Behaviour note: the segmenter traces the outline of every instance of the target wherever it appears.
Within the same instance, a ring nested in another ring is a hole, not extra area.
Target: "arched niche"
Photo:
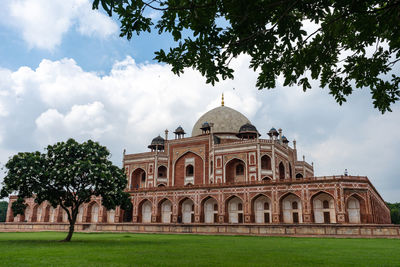
[[[254,197],[252,201],[252,210],[254,217],[254,222],[259,224],[270,223],[271,221],[271,202],[269,198],[267,196],[263,195],[259,195],[255,197]]]
[[[163,223],[171,223],[172,219],[172,202],[168,199],[163,199],[159,202],[158,207],[158,213],[159,221]]]
[[[336,223],[336,219],[335,204],[333,197],[331,195],[324,192],[320,192],[312,197],[312,205],[313,209],[314,221],[316,223]]]
[[[242,182],[246,181],[246,165],[244,161],[236,158],[230,160],[225,166],[226,183],[233,183]]]
[[[271,158],[267,155],[263,155],[261,158],[261,169],[264,170],[269,170],[273,169],[271,167]]]
[[[207,223],[214,223],[218,222],[218,202],[212,197],[208,197],[203,200],[201,205],[202,207],[202,222]]]
[[[282,218],[281,218],[284,223],[301,223],[303,222],[302,213],[302,206],[301,199],[297,196],[294,194],[290,193],[285,196],[282,197],[280,203]]]
[[[230,223],[235,223],[233,224],[239,223],[243,223],[244,221],[243,209],[244,207],[243,202],[240,198],[236,196],[231,196],[226,202],[226,209],[229,224]]]
[[[183,223],[193,223],[194,221],[194,204],[193,200],[189,198],[185,198],[179,202],[179,210],[178,214],[179,218],[178,221],[180,221]]]
[[[146,172],[142,168],[138,168],[134,170],[131,175],[131,188],[129,189],[134,189],[145,188],[146,186]]]

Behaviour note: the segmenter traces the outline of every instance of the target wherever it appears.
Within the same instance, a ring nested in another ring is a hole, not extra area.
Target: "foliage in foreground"
[[[121,23],[121,35],[130,39],[134,33],[149,32],[155,28],[160,34],[165,33],[171,34],[177,45],[166,52],[162,49],[155,53],[157,61],[171,64],[173,73],[180,74],[187,67],[196,69],[213,84],[221,79],[233,78],[233,69],[228,65],[233,58],[245,53],[251,57],[250,67],[259,72],[257,83],[259,89],[275,87],[278,75],[284,76],[284,86],[300,85],[305,91],[311,88],[309,78],[320,81],[320,87],[328,87],[330,93],[341,105],[352,92],[354,88],[370,88],[374,106],[382,112],[391,111],[390,106],[400,99],[400,76],[394,65],[400,61],[400,0],[386,0],[331,1],[319,0],[306,1],[286,0],[281,1],[273,0],[232,1],[220,0],[161,0],[157,1],[135,0],[93,0],[93,8],[97,9],[100,3],[110,16],[113,12],[117,14]],[[310,30],[310,22],[317,26],[315,30]]]
[[[64,233],[46,232],[39,233],[0,233],[0,264],[7,266],[397,266],[400,261],[400,239],[351,239],[329,238],[297,238],[275,237],[225,236],[150,234],[131,234],[127,233],[113,234],[92,234],[76,233],[72,242],[66,243],[57,242]]]
[[[6,163],[6,173],[0,194],[1,199],[15,194],[19,197],[12,205],[14,216],[24,213],[26,207],[25,198],[34,197],[37,204],[47,200],[54,207],[60,206],[67,213],[70,226],[68,235],[65,240],[70,242],[80,205],[89,202],[93,196],[102,196],[102,205],[108,209],[112,209],[119,205],[126,207],[130,204],[128,194],[123,191],[126,186],[126,178],[122,169],[113,165],[109,159],[110,154],[106,147],[90,140],[81,144],[70,138],[67,142],[60,142],[46,148],[46,153],[34,152],[22,152],[15,155]]]
[[[389,206],[391,215],[391,220],[393,224],[400,224],[400,203],[385,203]]]

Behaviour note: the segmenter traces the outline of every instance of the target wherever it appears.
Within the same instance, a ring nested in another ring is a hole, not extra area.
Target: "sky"
[[[248,68],[250,58],[244,54],[231,62],[235,72],[235,79],[223,81],[213,86],[205,83],[205,79],[196,71],[189,69],[179,77],[171,73],[170,66],[153,61],[154,52],[161,48],[166,49],[175,44],[169,36],[148,33],[133,37],[131,41],[119,37],[119,22],[100,11],[92,11],[90,0],[0,0],[0,166],[4,165],[11,156],[22,151],[42,151],[47,145],[73,137],[80,142],[91,138],[110,148],[113,163],[121,166],[123,149],[130,153],[146,152],[148,143],[159,134],[163,137],[165,128],[171,132],[180,125],[190,133],[195,122],[205,112],[220,105],[222,92],[225,96],[225,105],[238,110],[250,119],[264,138],[271,127],[282,128],[285,136],[291,141],[296,140],[299,158],[305,155],[306,161],[314,162],[315,176],[341,175],[347,168],[350,175],[368,176],[385,201],[400,203],[400,103],[392,105],[393,112],[382,114],[374,109],[369,90],[356,89],[346,103],[341,106],[329,95],[327,89],[321,89],[315,81],[311,90],[304,92],[298,87],[284,87],[282,79],[278,78],[276,88],[271,90],[259,90],[255,87],[257,74]]]

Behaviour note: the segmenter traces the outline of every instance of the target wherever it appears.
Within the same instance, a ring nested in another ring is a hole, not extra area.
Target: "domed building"
[[[374,235],[372,224],[390,224],[390,211],[377,191],[367,177],[343,175],[333,176],[315,177],[313,164],[306,162],[304,157],[298,158],[295,139],[291,142],[283,134],[282,129],[271,128],[264,138],[246,116],[238,111],[225,106],[222,98],[221,106],[210,110],[200,117],[194,125],[190,137],[185,137],[185,132],[182,126],[177,127],[174,132],[175,136],[170,139],[166,129],[164,138],[160,136],[154,137],[148,146],[149,152],[129,154],[124,153],[123,164],[127,177],[127,192],[131,194],[132,210],[123,210],[119,209],[108,211],[102,206],[100,197],[83,206],[78,215],[78,223],[84,230],[86,225],[95,223],[99,231],[113,229],[119,231],[155,231],[174,232],[179,231],[219,233],[284,234],[343,234],[360,235],[365,232]],[[47,207],[40,207],[46,216],[38,215],[38,206],[28,205],[28,221],[55,222],[62,223],[65,218],[60,208],[47,211]],[[395,235],[400,235],[398,228],[396,233],[386,232]],[[384,231],[380,227],[377,236]],[[11,217],[8,221],[19,220]]]
[[[314,165],[306,162],[304,156],[298,159],[295,139],[290,146],[289,139],[284,136],[281,129],[271,128],[264,139],[248,118],[238,111],[225,106],[222,98],[222,105],[207,112],[199,118],[193,127],[191,137],[184,137],[185,132],[180,125],[175,131],[175,138],[169,140],[167,129],[162,144],[162,149],[155,149],[153,140],[150,146],[152,152],[136,154],[125,154],[123,162],[128,181],[128,190],[131,194],[133,206],[132,221],[136,223],[177,223],[222,224],[293,224],[312,223],[341,224],[390,223],[389,211],[382,199],[366,177],[340,176],[314,177]],[[138,175],[145,175],[145,182],[141,183]]]

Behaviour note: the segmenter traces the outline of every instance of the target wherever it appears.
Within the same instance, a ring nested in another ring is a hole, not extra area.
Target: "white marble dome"
[[[238,133],[241,126],[247,123],[250,123],[249,119],[239,112],[231,108],[224,106],[220,106],[207,112],[201,116],[195,124],[192,130],[192,136],[197,136],[202,134],[201,126],[204,122],[213,123],[213,133]]]

